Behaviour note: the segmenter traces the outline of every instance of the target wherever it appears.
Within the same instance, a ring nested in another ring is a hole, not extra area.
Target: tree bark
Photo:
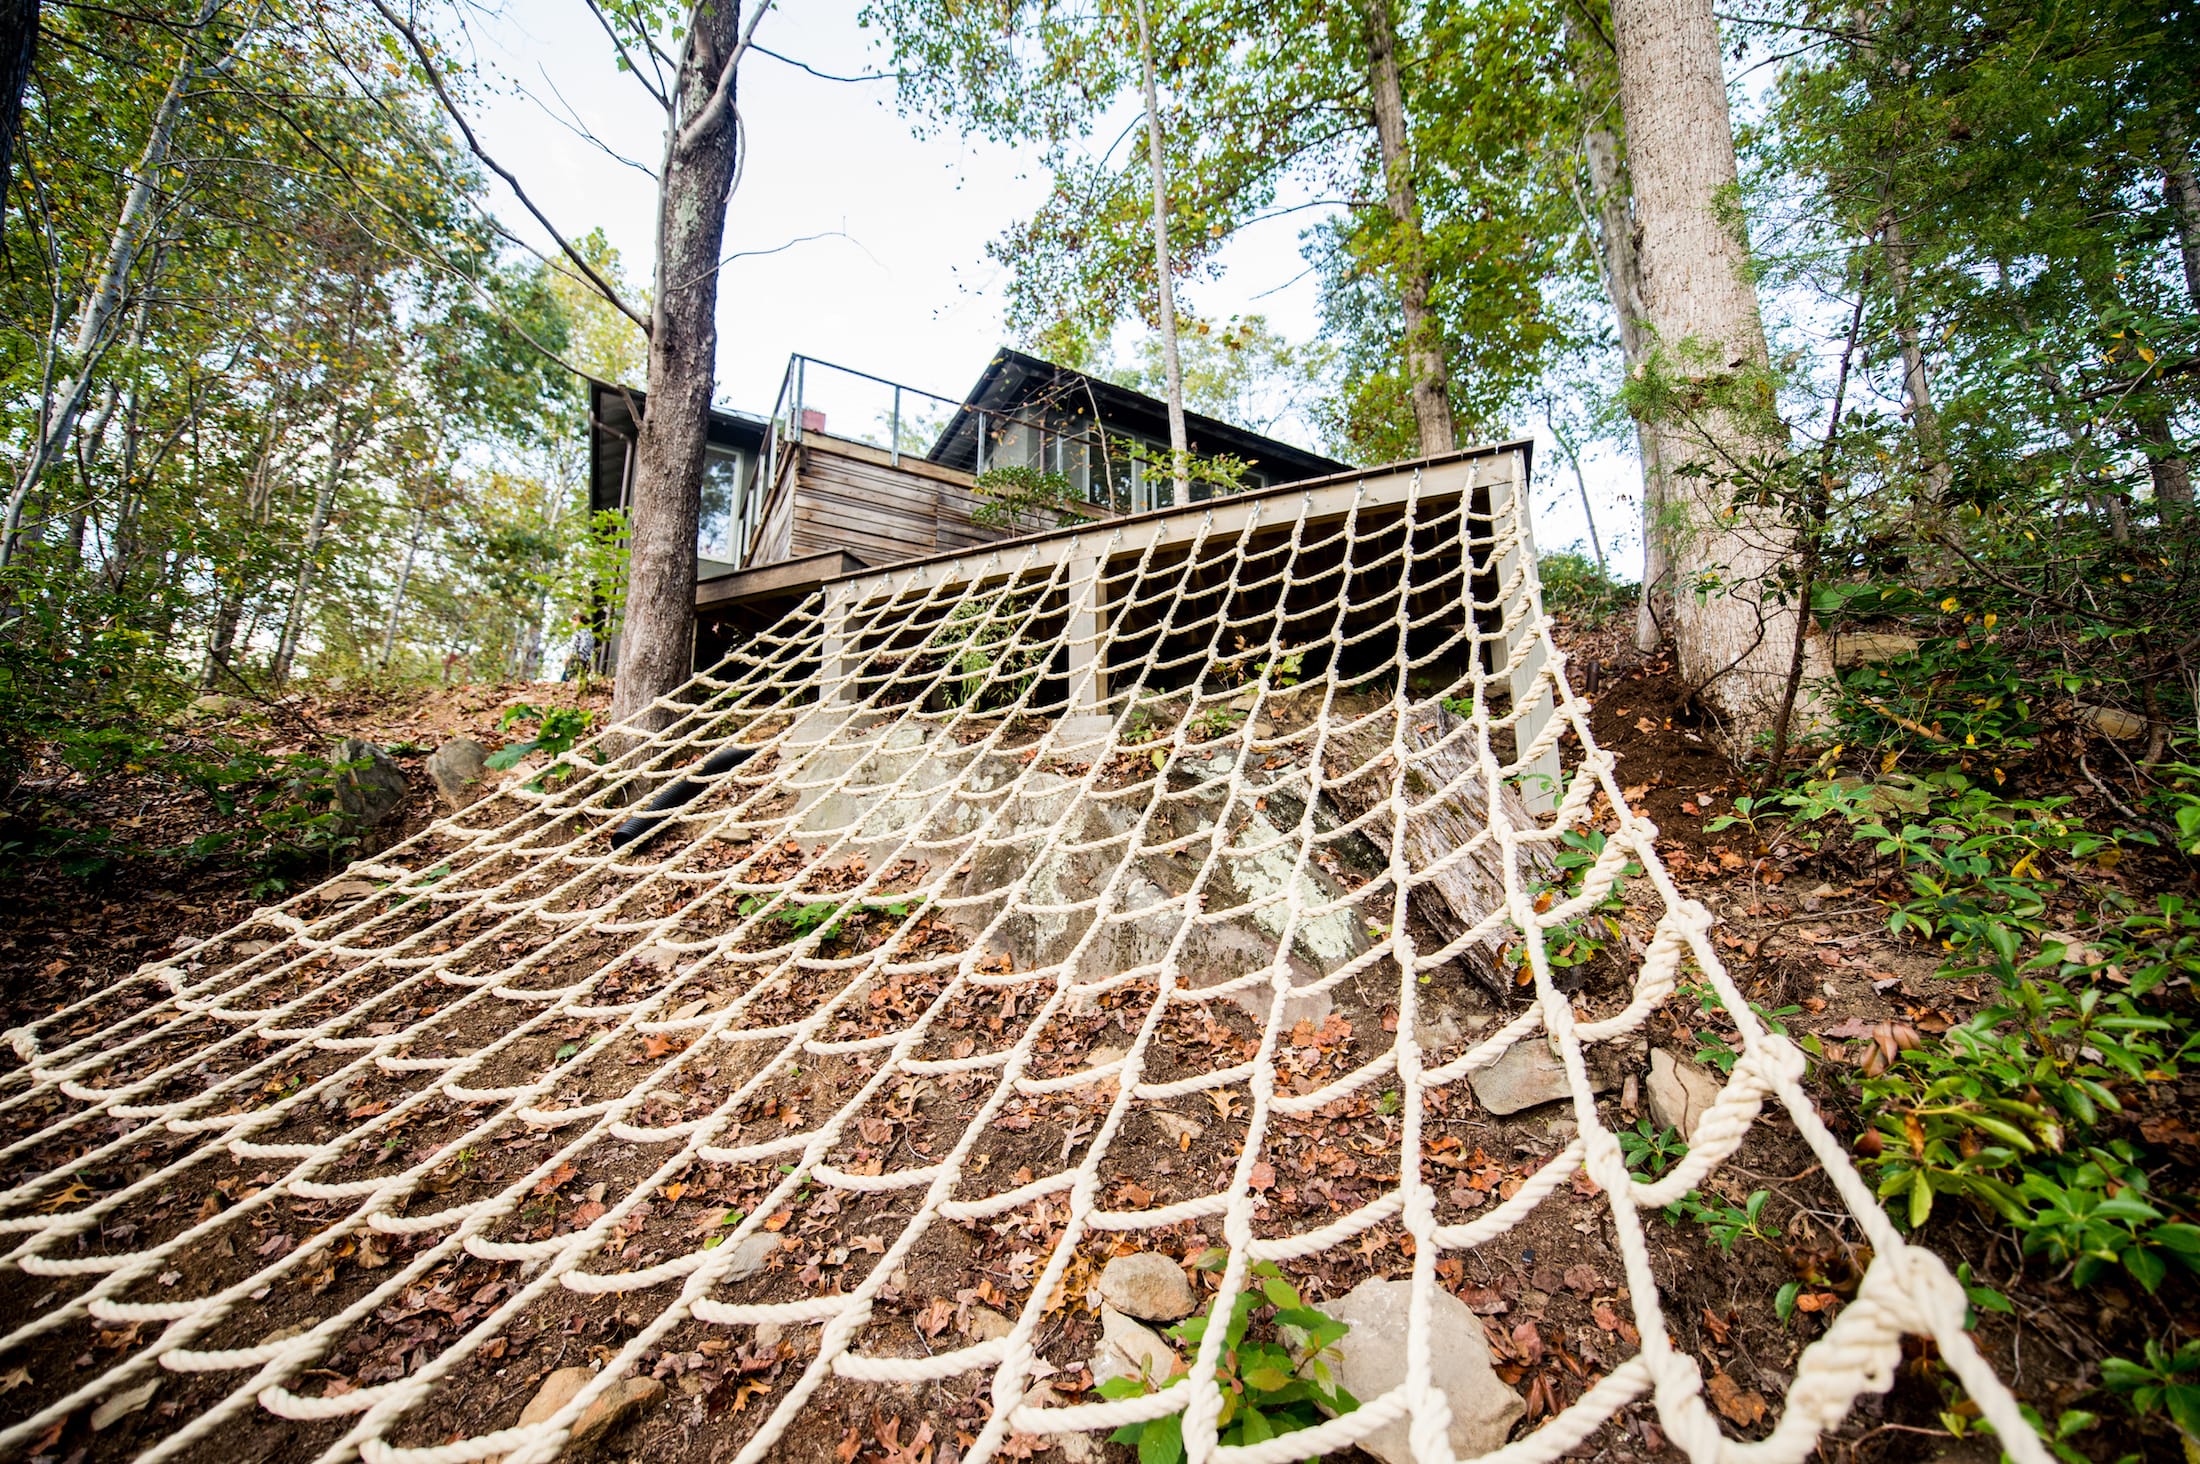
[[[1630,373],[1644,360],[1646,340],[1640,258],[1629,200],[1629,187],[1616,135],[1599,112],[1583,130],[1582,151],[1592,198],[1576,202],[1596,236],[1600,275],[1614,313],[1624,369]],[[1634,638],[1638,650],[1654,651],[1662,641],[1661,621],[1670,602],[1669,569],[1662,515],[1666,494],[1653,439],[1643,422],[1635,422],[1642,481],[1641,526],[1644,565]],[[1576,91],[1586,101],[1593,95],[1578,49],[1582,44],[1570,8],[1564,16],[1563,31]]]
[[[1448,371],[1440,327],[1430,308],[1430,277],[1416,194],[1396,50],[1395,27],[1389,0],[1369,0],[1367,9],[1371,98],[1388,207],[1399,236],[1397,274],[1405,334],[1404,340],[1411,398],[1421,454],[1432,455],[1456,448],[1456,428],[1448,393]]]
[[[1139,0],[1137,11],[1153,197],[1152,222],[1156,259],[1158,308],[1162,340],[1171,449],[1172,505],[1180,507],[1190,502],[1187,475],[1188,443],[1170,249],[1167,226],[1167,178],[1154,55],[1145,0]]]
[[[2165,196],[2170,205],[2177,233],[2189,302],[2200,311],[2200,180],[2196,180],[2189,141],[2181,119],[2173,115],[2165,120]]]
[[[729,69],[739,37],[740,0],[704,0],[696,7],[676,80],[676,106],[668,115],[660,194],[645,415],[639,425],[631,509],[629,582],[611,718],[648,733],[667,725],[673,713],[653,704],[683,683],[692,672],[695,577],[700,491],[715,370],[719,258],[737,155],[737,124]],[[725,104],[714,101],[724,78]]]
[[[1718,28],[1709,0],[1615,0],[1612,12],[1646,311],[1660,365],[1691,397],[1710,393],[1734,374],[1767,366],[1768,352],[1743,237],[1719,212],[1739,185]],[[1673,477],[1669,485],[1676,578],[1674,627],[1681,669],[1705,704],[1726,719],[1736,752],[1769,729],[1783,694],[1800,620],[1772,591],[1771,578],[1794,553],[1796,534],[1775,509],[1741,501],[1752,475],[1749,464],[1780,458],[1788,444],[1772,412],[1729,407],[1679,412],[1651,424],[1658,460]],[[1704,475],[1681,479],[1678,468],[1700,463]]]
[[[4,238],[6,206],[12,174],[12,148],[20,129],[23,97],[35,62],[39,25],[40,0],[0,0],[0,238]]]
[[[1883,219],[1880,240],[1895,312],[1904,392],[1910,410],[1912,434],[1918,450],[1929,493],[1935,502],[1943,500],[1950,485],[1950,471],[1944,455],[1943,441],[1927,375],[1919,328],[1911,306],[1909,262],[1911,247],[1903,237],[1900,221],[1890,214]]]

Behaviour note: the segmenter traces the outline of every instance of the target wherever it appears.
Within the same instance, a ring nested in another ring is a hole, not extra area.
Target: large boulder
[[[1504,1446],[1512,1426],[1526,1413],[1522,1399],[1495,1374],[1480,1319],[1459,1299],[1439,1289],[1432,1294],[1430,1312],[1430,1374],[1433,1385],[1446,1397],[1452,1415],[1448,1438],[1454,1457],[1469,1459]],[[1351,1327],[1337,1346],[1336,1381],[1357,1399],[1370,1400],[1399,1385],[1405,1378],[1411,1282],[1369,1278],[1325,1310]],[[1413,1464],[1409,1418],[1399,1418],[1359,1441],[1359,1447],[1385,1464]]]
[[[489,753],[481,743],[466,737],[456,737],[440,746],[427,760],[425,767],[444,806],[454,813],[476,800],[484,790],[482,782]]]
[[[333,779],[337,807],[353,831],[363,833],[377,828],[395,812],[407,792],[407,778],[392,758],[378,746],[362,739],[352,738],[341,741],[330,756],[332,764],[345,768]]]

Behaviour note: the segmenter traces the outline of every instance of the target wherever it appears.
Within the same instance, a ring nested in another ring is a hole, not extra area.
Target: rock
[[[1493,1066],[1473,1072],[1469,1078],[1478,1102],[1493,1115],[1506,1115],[1543,1104],[1571,1099],[1571,1089],[1563,1064],[1544,1036],[1534,1032],[1515,1042]],[[1590,1071],[1592,1091],[1607,1091],[1612,1085],[1593,1066]]]
[[[730,1282],[746,1280],[762,1272],[769,1258],[781,1250],[779,1236],[759,1231],[744,1239],[735,1247],[729,1269],[723,1279]]]
[[[129,1390],[110,1396],[95,1409],[91,1417],[91,1427],[96,1432],[103,1431],[125,1417],[146,1407],[159,1387],[160,1380],[155,1378]]]
[[[2118,708],[2085,704],[2077,704],[2076,719],[2113,740],[2133,740],[2146,735],[2148,723],[2145,718]]]
[[[1661,1047],[1650,1053],[1650,1073],[1644,1088],[1653,1124],[1678,1131],[1684,1141],[1691,1141],[1696,1127],[1705,1112],[1716,1102],[1723,1085],[1711,1072],[1692,1062],[1678,1059]]]
[[[981,1343],[1008,1336],[1013,1328],[1013,1321],[997,1310],[981,1305],[973,1305],[970,1309],[965,1332],[972,1342]]]
[[[1098,1284],[1101,1296],[1110,1306],[1129,1317],[1150,1321],[1173,1322],[1190,1314],[1197,1305],[1196,1296],[1176,1262],[1159,1253],[1143,1252],[1112,1259],[1102,1271]]]
[[[621,1380],[596,1398],[573,1424],[565,1454],[576,1454],[664,1395],[664,1386],[653,1378],[629,1377]],[[593,1370],[586,1367],[567,1367],[550,1373],[517,1420],[521,1427],[544,1422],[558,1412],[597,1376]]]
[[[484,746],[471,738],[457,737],[445,743],[432,754],[424,766],[446,808],[455,812],[469,805],[484,792],[482,781],[489,753]]]
[[[1424,1015],[1417,1021],[1415,1035],[1425,1061],[1435,1062],[1446,1051],[1460,1043],[1463,1035],[1455,1016],[1447,1011],[1438,1011],[1432,1016]]]
[[[1088,1434],[1077,1432],[1054,1434],[1053,1439],[1066,1464],[1101,1464],[1106,1457],[1106,1451],[1101,1441]]]
[[[1480,1320],[1460,1300],[1439,1288],[1431,1297],[1431,1381],[1444,1394],[1453,1416],[1448,1438],[1455,1457],[1469,1458],[1497,1450],[1526,1410],[1521,1398],[1495,1375]],[[1358,1399],[1369,1400],[1398,1385],[1404,1379],[1411,1283],[1370,1278],[1325,1310],[1351,1329],[1337,1345],[1336,1381]],[[1400,1418],[1359,1441],[1359,1447],[1386,1464],[1412,1464],[1408,1419]]]
[[[1180,1149],[1187,1148],[1204,1133],[1204,1125],[1196,1120],[1164,1110],[1152,1110],[1149,1115],[1156,1127],[1160,1129],[1166,1140]]]
[[[190,710],[201,715],[219,717],[232,715],[238,708],[239,702],[235,697],[219,694],[206,694],[196,698],[189,704]]]
[[[371,831],[389,818],[403,799],[407,789],[406,776],[386,752],[371,742],[354,738],[340,742],[330,757],[334,765],[359,764],[335,775],[336,804],[348,824],[357,832]]]
[[[1921,644],[1918,637],[1898,633],[1853,633],[1837,636],[1834,646],[1834,659],[1836,667],[1845,668],[1888,660],[1916,652]]]
[[[1103,1330],[1102,1342],[1090,1362],[1091,1374],[1095,1385],[1116,1377],[1138,1377],[1141,1372],[1157,1383],[1172,1377],[1178,1361],[1176,1353],[1159,1333],[1125,1316],[1110,1305],[1103,1305],[1100,1312]]]
[[[754,1346],[757,1351],[767,1354],[775,1352],[784,1337],[784,1328],[781,1323],[771,1322],[757,1324],[754,1334]]]

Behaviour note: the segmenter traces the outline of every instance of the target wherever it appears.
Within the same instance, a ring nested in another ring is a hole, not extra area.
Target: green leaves
[[[2187,1340],[2172,1349],[2168,1344],[2149,1340],[2145,1345],[2142,1361],[2110,1357],[2101,1364],[2101,1381],[2104,1388],[2122,1397],[2133,1412],[2145,1418],[2161,1413],[2185,1439],[2188,1456],[2200,1439],[2200,1340]]]
[[[1224,1445],[1250,1444],[1310,1427],[1322,1420],[1324,1405],[1333,1413],[1352,1412],[1358,1402],[1335,1384],[1324,1356],[1348,1332],[1348,1325],[1306,1305],[1299,1292],[1273,1263],[1262,1261],[1249,1267],[1251,1284],[1236,1296],[1227,1321],[1222,1356],[1214,1376],[1224,1395],[1217,1429]],[[1126,1425],[1110,1436],[1115,1442],[1137,1446],[1140,1460],[1176,1461],[1183,1456],[1180,1415],[1172,1413],[1155,1420]],[[1181,1376],[1157,1383],[1143,1377],[1112,1379],[1100,1386],[1101,1395],[1112,1399],[1138,1396],[1182,1382]],[[1201,1312],[1177,1324],[1167,1334],[1188,1352],[1196,1352],[1205,1340],[1212,1317]],[[1212,1247],[1194,1260],[1195,1268],[1212,1273],[1227,1267],[1228,1252]]]

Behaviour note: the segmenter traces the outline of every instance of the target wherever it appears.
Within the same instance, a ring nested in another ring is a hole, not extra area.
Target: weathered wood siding
[[[752,563],[761,564],[836,550],[851,551],[868,565],[879,566],[1013,537],[1009,532],[977,525],[971,515],[985,501],[972,491],[970,475],[905,455],[897,465],[886,451],[810,433],[787,466],[762,525]],[[1052,518],[1022,526],[1022,533],[1053,528]]]

